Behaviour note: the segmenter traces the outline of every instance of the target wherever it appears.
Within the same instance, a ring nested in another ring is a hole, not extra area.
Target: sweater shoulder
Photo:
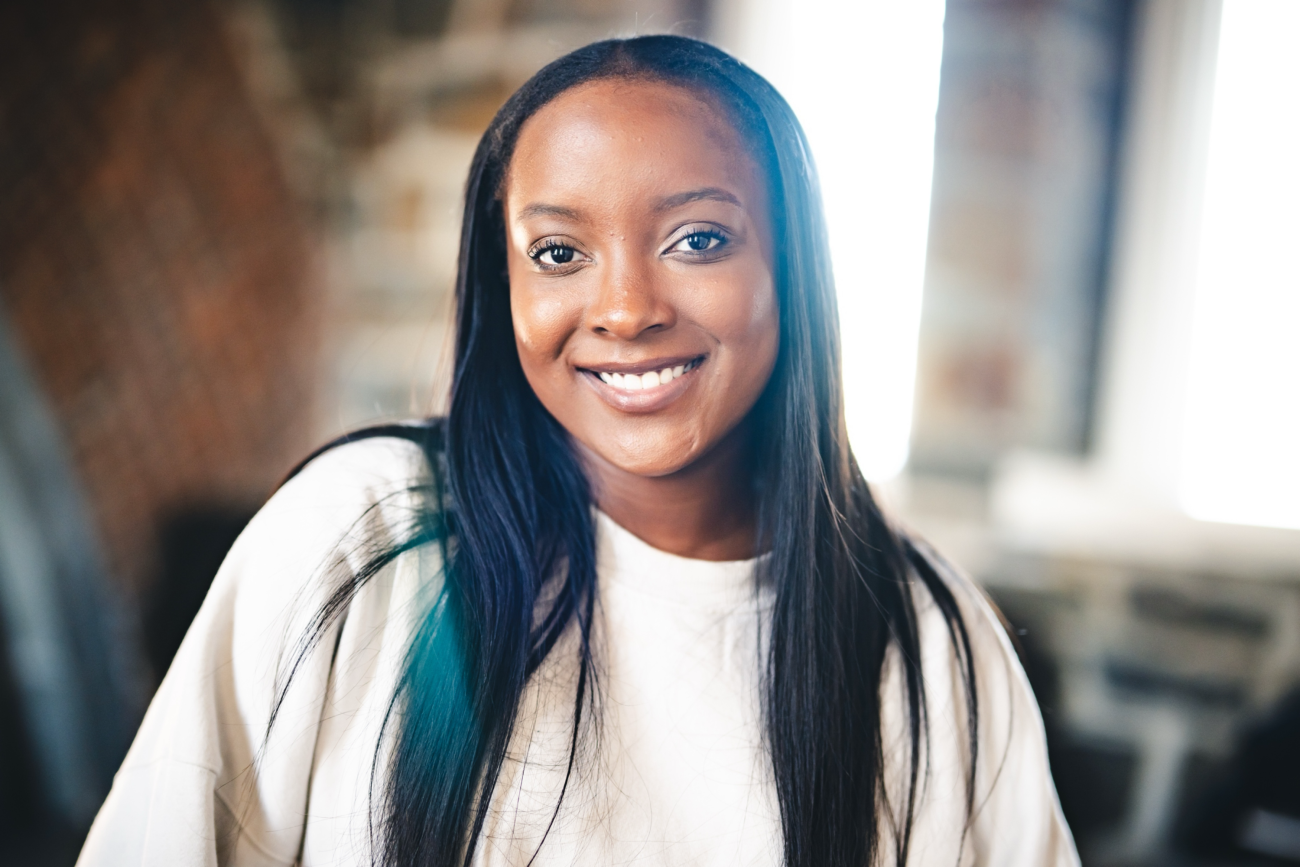
[[[418,443],[398,437],[378,436],[340,444],[316,455],[276,491],[236,540],[213,586],[210,602],[235,606],[236,623],[260,623],[271,611],[312,610],[348,574],[353,574],[377,552],[407,537],[428,513],[433,480],[425,450]]]
[[[360,436],[354,435],[339,440],[314,454],[298,468],[270,499],[264,509],[274,511],[290,505],[311,510],[352,506],[365,508],[381,503],[405,492],[427,487],[432,480],[428,454],[416,436],[408,437],[385,432],[364,433]]]

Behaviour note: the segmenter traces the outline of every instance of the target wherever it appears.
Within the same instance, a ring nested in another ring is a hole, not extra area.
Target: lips
[[[656,409],[670,401],[684,390],[693,372],[707,360],[705,356],[652,359],[637,363],[584,366],[579,368],[592,382],[598,392],[618,408],[645,411]]]
[[[703,359],[697,358],[685,363],[672,366],[665,366],[657,370],[653,369],[640,373],[632,371],[626,372],[593,370],[602,381],[616,389],[630,392],[654,389],[662,385],[666,385],[696,368]]]

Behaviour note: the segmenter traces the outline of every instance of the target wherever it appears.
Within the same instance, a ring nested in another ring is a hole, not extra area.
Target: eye
[[[551,245],[540,250],[533,256],[534,260],[544,265],[556,266],[568,264],[574,260],[576,252],[573,248],[560,245]]]
[[[700,254],[715,251],[729,241],[721,232],[711,229],[700,229],[689,233],[683,236],[671,247],[669,252],[685,253],[689,255]]]
[[[549,271],[561,269],[568,270],[570,266],[575,266],[585,259],[584,255],[576,248],[558,238],[548,238],[537,242],[527,253],[528,257],[535,262],[542,271]]]

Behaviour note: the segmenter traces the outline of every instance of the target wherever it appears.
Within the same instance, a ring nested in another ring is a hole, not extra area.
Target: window
[[[1202,217],[1194,289],[1179,502],[1192,517],[1206,520],[1300,529],[1300,54],[1294,42],[1300,31],[1300,4],[1292,0],[1224,0],[1211,112]]]
[[[773,83],[791,103],[806,131],[820,175],[839,298],[847,423],[856,457],[869,480],[886,480],[898,474],[906,463],[910,436],[928,227],[935,124],[943,41],[945,0],[750,0],[730,12],[735,27],[744,32],[723,33],[723,41]]]

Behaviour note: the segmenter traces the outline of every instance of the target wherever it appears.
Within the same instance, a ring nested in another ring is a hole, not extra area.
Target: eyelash
[[[719,242],[702,250],[683,250],[679,252],[692,256],[706,256],[714,254],[729,243],[730,239],[721,231],[712,227],[691,227],[690,231],[680,237],[668,248],[671,252],[683,243],[693,238],[704,237]]]
[[[565,243],[559,239],[545,238],[536,243],[527,253],[528,257],[543,271],[551,271],[563,269],[573,265],[572,261],[563,263],[548,263],[540,261],[541,257],[549,251],[560,250],[568,250],[577,255],[577,249],[570,244]]]
[[[680,237],[669,246],[668,251],[672,252],[681,244],[693,238],[702,237],[718,242],[702,250],[681,250],[677,252],[694,257],[705,257],[714,254],[729,243],[730,239],[720,230],[710,227],[700,227],[688,232]],[[538,242],[527,252],[527,256],[543,271],[554,271],[566,269],[574,262],[552,263],[542,262],[540,258],[550,251],[565,250],[577,255],[579,250],[557,238],[544,238]]]

